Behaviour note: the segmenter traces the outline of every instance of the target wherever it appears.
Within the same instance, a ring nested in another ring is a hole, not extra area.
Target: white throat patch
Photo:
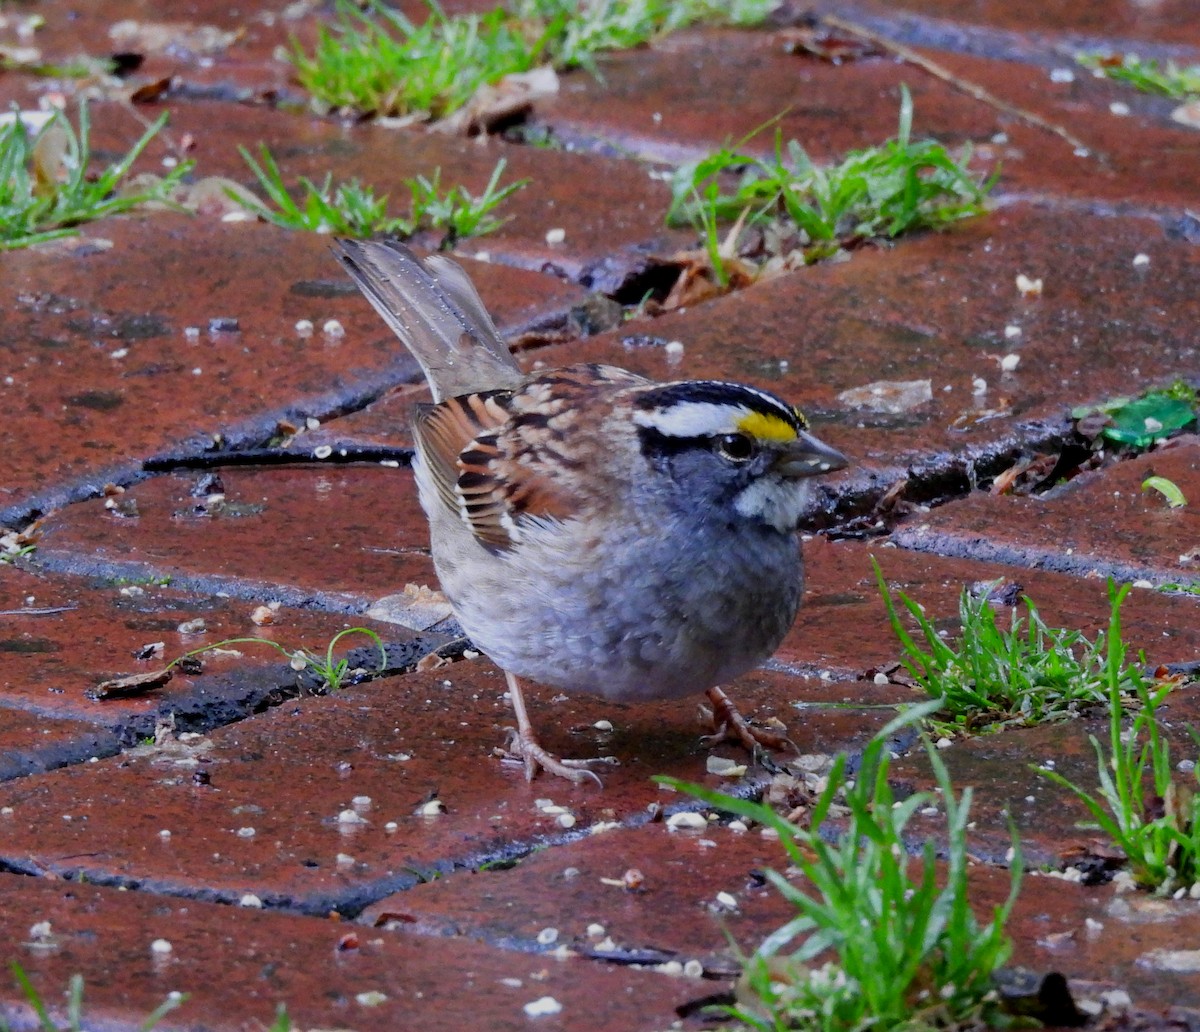
[[[734,508],[742,516],[748,519],[756,519],[766,523],[781,533],[788,533],[795,530],[800,518],[808,508],[810,500],[810,489],[807,480],[785,479],[776,475],[767,474],[752,482],[734,498]]]

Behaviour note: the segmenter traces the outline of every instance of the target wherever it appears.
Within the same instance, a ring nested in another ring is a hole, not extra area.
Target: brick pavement
[[[94,1028],[131,1029],[172,990],[190,994],[164,1028],[262,1029],[285,1003],[298,1028],[698,1029],[675,1008],[726,988],[735,965],[726,932],[748,949],[785,916],[754,872],[783,858],[753,830],[670,831],[651,811],[684,805],[648,780],[656,773],[709,782],[691,702],[625,707],[533,689],[530,706],[551,750],[615,753],[603,792],[543,778],[530,785],[490,756],[510,720],[498,671],[483,659],[414,672],[411,664],[452,637],[401,591],[432,578],[409,472],[404,411],[418,393],[415,366],[340,274],[323,240],[266,226],[160,214],[108,220],[83,233],[112,247],[45,247],[2,256],[0,388],[11,416],[0,428],[0,515],[10,528],[43,516],[45,533],[33,560],[0,568],[0,908],[9,948],[49,1001],[80,971]],[[216,54],[151,53],[139,76],[174,75],[170,131],[194,136],[199,173],[248,178],[235,146],[269,142],[287,178],[355,175],[385,191],[434,166],[478,189],[499,156],[534,183],[512,200],[502,232],[463,246],[464,261],[507,336],[539,327],[559,342],[524,352],[526,363],[607,360],[653,376],[725,376],[763,384],[800,403],[855,466],[829,483],[813,527],[843,528],[902,479],[910,509],[885,536],[813,538],[805,608],[777,657],[730,688],[752,715],[781,717],[806,752],[854,751],[910,692],[866,675],[897,657],[868,561],[874,553],[890,581],[948,621],[963,584],[1004,575],[1021,583],[1051,623],[1097,631],[1108,615],[1104,578],[1196,583],[1200,447],[1194,438],[1035,498],[996,498],[971,486],[1064,435],[1071,407],[1198,374],[1200,250],[1185,213],[1200,206],[1200,135],[1169,120],[1171,104],[1077,72],[1062,82],[1073,48],[1107,46],[1200,63],[1200,20],[1189,0],[1051,5],[924,0],[825,4],[1085,140],[1090,154],[890,57],[833,66],[784,52],[778,32],[691,31],[603,62],[603,79],[574,72],[530,117],[572,146],[568,152],[331,121],[261,101],[299,97],[274,49],[293,31],[311,40],[318,14],[286,23],[269,3],[241,8],[194,0],[170,17],[244,32]],[[819,159],[892,134],[901,83],[913,91],[918,133],[975,146],[977,164],[1000,163],[995,211],[982,219],[805,270],[684,311],[571,340],[590,290],[631,296],[656,256],[690,241],[661,223],[669,193],[641,161],[692,158],[774,116]],[[1016,910],[1016,964],[1065,973],[1081,993],[1128,990],[1146,1027],[1169,1027],[1168,1007],[1200,1009],[1200,977],[1156,966],[1154,950],[1192,948],[1200,907],[1032,876]],[[1086,737],[1104,722],[1091,719],[957,743],[944,754],[957,784],[976,786],[977,903],[1000,899],[1010,813],[1034,862],[1051,866],[1088,839],[1075,804],[1026,768],[1047,758],[1094,784]],[[243,647],[142,697],[95,702],[84,693],[105,679],[151,666],[131,653],[159,640],[167,657],[229,636],[254,635],[319,650],[339,629],[360,624],[396,643],[407,671],[314,697],[276,652]],[[1140,586],[1126,605],[1126,637],[1154,663],[1195,661],[1200,643],[1198,602]],[[49,59],[106,51],[115,21],[163,17],[149,0],[71,5],[45,0],[38,42]],[[902,416],[853,408],[838,395],[874,381],[929,378],[934,400]],[[94,104],[97,144],[117,151],[140,131],[124,107]],[[1152,472],[1175,479],[1192,504],[1172,511],[1139,485]],[[30,106],[44,83],[0,72],[0,101]],[[299,430],[273,465],[243,466],[236,456]],[[16,989],[0,978],[0,1012],[32,1028]],[[297,336],[303,319],[341,321],[345,336]],[[1188,690],[1173,699],[1169,722],[1181,729],[1197,704]],[[928,785],[922,761],[898,760],[898,783]],[[255,626],[250,611],[266,600],[282,602],[270,627]],[[545,996],[562,1004],[558,1015],[530,1018],[523,1007]],[[1020,295],[1017,273],[1045,279],[1040,297]],[[228,506],[208,508],[212,472],[220,473]],[[128,487],[115,513],[100,495],[107,481]],[[208,333],[213,317],[237,318],[238,332]],[[632,867],[645,879],[637,892],[616,885]],[[1010,351],[1022,361],[1005,373],[995,359]]]

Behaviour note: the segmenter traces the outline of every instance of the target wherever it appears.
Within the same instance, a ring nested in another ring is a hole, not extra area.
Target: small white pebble
[[[129,348],[119,348],[110,353],[110,357],[114,359],[122,359],[129,354]]]
[[[332,447],[328,445],[322,445],[313,449],[312,453],[314,458],[321,460],[325,459],[331,456],[333,451]]]
[[[748,830],[748,826],[743,821],[735,819],[729,822],[727,826],[731,832],[740,833],[744,833]]]
[[[337,853],[335,859],[337,867],[344,869],[353,867],[356,862],[355,858],[351,855],[342,853]]]
[[[610,721],[602,719],[595,722],[594,721],[593,728],[602,732],[612,732],[614,728],[612,723]]]
[[[545,239],[547,244],[552,245],[557,245],[563,243],[566,237],[566,229],[559,227],[546,230]]]
[[[1196,765],[1196,761],[1191,759],[1183,759],[1176,766],[1177,770],[1183,773],[1189,773],[1195,770]]]
[[[704,973],[704,967],[701,961],[693,958],[684,963],[683,968],[683,972],[684,976],[694,979],[699,979],[703,977]]]
[[[723,891],[716,894],[716,901],[719,906],[727,910],[736,910],[738,906],[736,898],[728,892]]]
[[[1041,295],[1043,291],[1043,282],[1042,278],[1032,278],[1023,273],[1016,275],[1016,286],[1019,292],[1024,296],[1037,295]]]
[[[667,343],[664,348],[665,352],[668,356],[677,357],[682,356],[685,350],[684,342],[677,340],[672,340]]]
[[[52,933],[52,926],[50,921],[42,921],[36,923],[30,927],[29,932],[30,937],[34,939],[45,939],[50,937]]]
[[[1137,883],[1130,871],[1123,870],[1115,873],[1111,883],[1115,894],[1122,894],[1137,891]]]
[[[1089,935],[1097,935],[1104,927],[1103,923],[1090,917],[1085,919],[1085,927]]]
[[[199,327],[190,326],[184,328],[184,335],[187,340],[194,341],[199,339],[201,332]]]
[[[747,766],[727,758],[718,756],[710,753],[706,760],[706,769],[708,773],[730,778],[743,776],[747,770]]]
[[[556,1015],[562,1012],[562,1005],[554,998],[550,996],[545,996],[525,1004],[523,1010],[528,1017],[539,1017]]]
[[[1006,339],[1012,339],[1019,338],[1022,334],[1022,330],[1019,326],[1010,324],[1005,326],[1004,331],[1004,335]]]
[[[151,952],[158,955],[166,955],[171,953],[173,949],[172,944],[166,939],[160,938],[153,941],[150,945]]]
[[[14,813],[13,807],[9,806],[5,806],[0,809],[0,815],[6,816],[10,815]]]
[[[986,393],[988,388],[987,381],[979,376],[972,379],[972,392],[974,396],[980,396]]]
[[[1123,989],[1111,989],[1100,992],[1100,1000],[1108,1011],[1120,1011],[1129,1010],[1132,1006],[1133,1002],[1129,993]]]
[[[877,672],[873,678],[873,683],[880,686],[889,684],[889,680],[888,675],[882,672]]]
[[[1010,353],[1002,357],[1000,363],[1000,367],[1003,372],[1012,372],[1017,368],[1020,362],[1020,354]]]
[[[1150,265],[1150,260],[1149,256],[1143,253],[1139,253],[1134,258],[1132,262],[1134,267],[1144,267]]]
[[[523,985],[523,981],[521,979],[512,977],[508,977],[499,979],[499,983],[510,988],[519,988]]]
[[[586,933],[589,938],[596,939],[603,938],[606,934],[605,926],[597,923],[592,923],[586,928]]]
[[[1076,80],[1072,68],[1053,68],[1050,73],[1050,81],[1056,83],[1070,83]]]
[[[301,319],[296,322],[294,326],[295,332],[302,337],[308,337],[312,335],[314,331],[314,325],[312,321],[308,319]]]
[[[344,328],[338,320],[334,319],[329,319],[324,322],[322,326],[322,331],[325,336],[332,338],[340,338],[344,336],[345,332]]]
[[[945,737],[941,737],[935,742],[937,749],[946,749],[951,747],[953,743],[952,739]]]
[[[1128,116],[1131,112],[1129,105],[1120,101],[1115,101],[1109,104],[1109,109],[1112,114],[1119,117],[1123,117]]]
[[[377,990],[370,990],[356,995],[355,1000],[360,1006],[369,1007],[376,1007],[387,1001],[388,998],[386,994]]]
[[[779,837],[779,833],[775,828],[765,827],[760,830],[760,835],[763,839],[770,840],[777,840]]]
[[[247,838],[255,837],[256,829],[253,827],[240,827],[236,833],[238,837]]]
[[[166,840],[171,839],[172,832],[168,829],[161,829],[158,834],[161,839]]]
[[[579,876],[581,872],[577,867],[567,867],[562,872],[562,876],[564,880],[571,880]]]
[[[429,817],[434,817],[443,815],[447,813],[448,809],[445,804],[439,799],[434,799],[420,805],[415,812],[416,816]]]
[[[693,830],[707,828],[708,822],[704,815],[696,812],[685,811],[672,814],[666,821],[668,828],[673,831],[682,829]]]
[[[578,819],[571,813],[563,813],[557,815],[555,819],[556,825],[561,828],[566,829],[574,827]]]
[[[551,945],[557,941],[559,933],[557,928],[552,927],[548,927],[541,930],[536,937],[536,941],[541,945]]]
[[[395,833],[399,827],[398,823],[394,821],[389,821],[384,826],[385,833],[391,834]]]
[[[250,893],[246,893],[239,898],[239,905],[245,908],[263,909],[263,902],[257,895]]]
[[[368,823],[366,819],[356,811],[352,809],[344,809],[338,815],[338,820],[339,824],[350,825],[360,825]]]

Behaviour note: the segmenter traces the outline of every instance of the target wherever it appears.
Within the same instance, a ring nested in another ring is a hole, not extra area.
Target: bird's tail
[[[340,239],[334,243],[335,255],[363,293],[422,366],[436,401],[473,392],[515,387],[522,379],[522,372],[496,329],[469,277],[458,264],[438,255],[421,260],[398,241],[363,241]]]

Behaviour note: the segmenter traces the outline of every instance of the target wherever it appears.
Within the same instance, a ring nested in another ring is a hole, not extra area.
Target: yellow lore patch
[[[785,442],[795,440],[797,435],[794,427],[781,417],[756,411],[749,411],[737,421],[737,429],[759,440]]]

